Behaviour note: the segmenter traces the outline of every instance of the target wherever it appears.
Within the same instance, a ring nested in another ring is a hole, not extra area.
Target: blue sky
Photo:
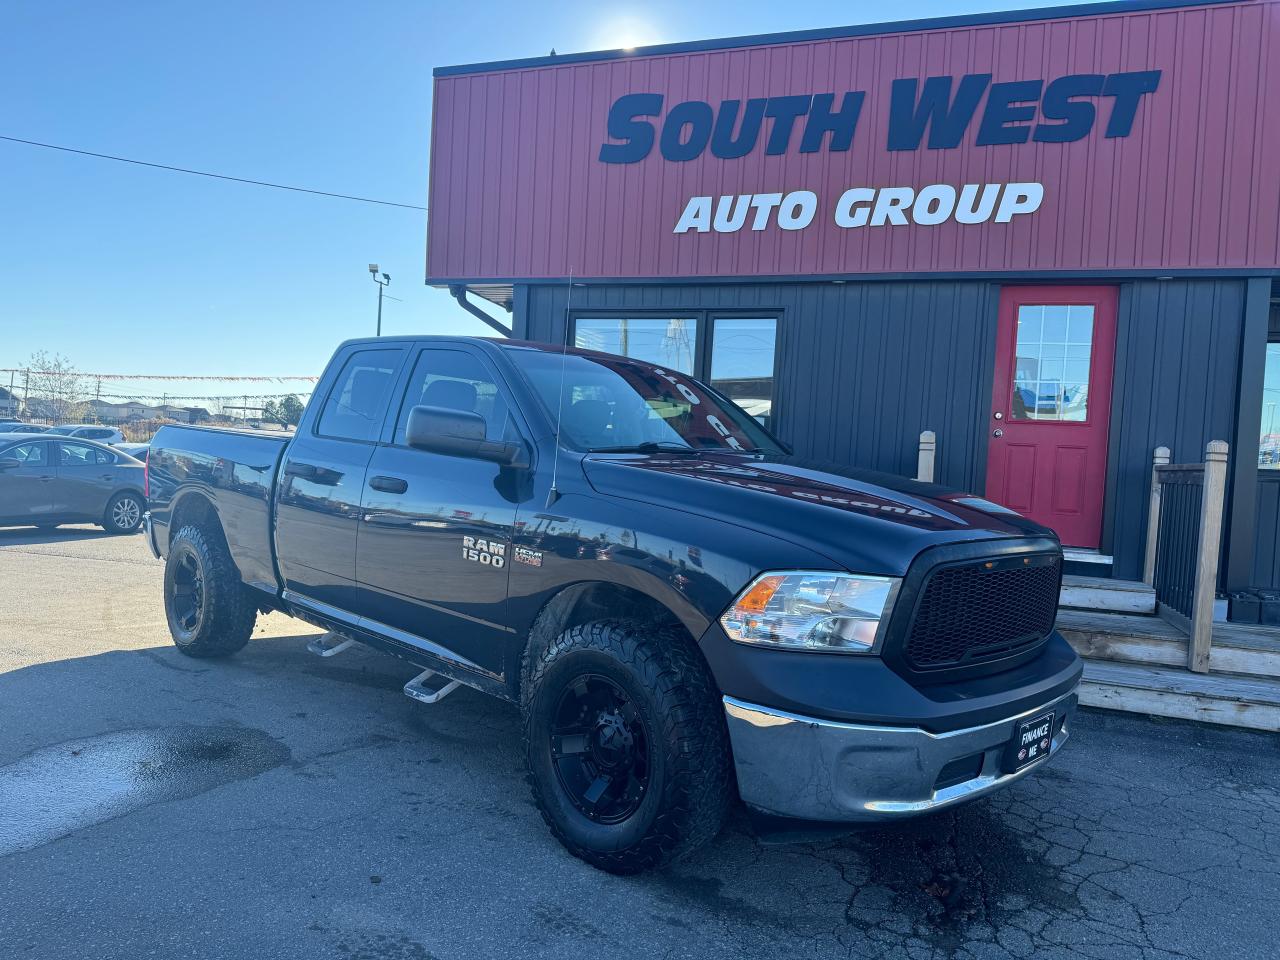
[[[642,44],[1045,5],[974,0],[908,0],[894,5],[726,0],[633,3],[339,2],[59,2],[55,0],[7,0],[0,10],[0,134],[232,175],[425,205],[433,66]],[[0,142],[0,368],[22,366],[35,350],[63,353],[82,371],[252,375],[318,373],[340,340],[373,332],[376,293],[366,265],[376,261],[393,277],[384,311],[384,333],[485,333],[488,329],[423,282],[426,214],[208,180]],[[115,389],[231,393],[230,386],[138,385]]]

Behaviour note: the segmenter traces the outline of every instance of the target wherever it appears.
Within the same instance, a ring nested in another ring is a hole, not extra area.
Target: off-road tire
[[[718,690],[700,653],[681,631],[655,627],[631,620],[609,619],[590,622],[564,631],[544,649],[525,653],[521,701],[528,779],[534,799],[549,829],[572,854],[608,873],[633,874],[682,857],[717,836],[733,794],[730,747]],[[604,824],[591,820],[575,805],[557,774],[552,754],[551,732],[560,699],[577,678],[590,674],[607,678],[625,691],[643,721],[652,757],[649,789],[633,813],[619,823]]]
[[[145,504],[141,496],[135,493],[124,491],[112,497],[106,507],[100,524],[107,533],[118,535],[133,534],[142,527]],[[122,523],[119,518],[123,512],[132,518],[128,523]],[[123,511],[121,506],[131,501],[134,506],[130,511]]]
[[[204,658],[227,656],[240,650],[250,639],[257,615],[256,604],[243,584],[222,537],[193,525],[181,527],[171,542],[165,570],[164,593],[166,616],[172,638],[179,651],[191,657]],[[191,563],[198,567],[202,581],[202,595],[198,614],[188,628],[184,628],[179,618],[175,583],[185,565]]]

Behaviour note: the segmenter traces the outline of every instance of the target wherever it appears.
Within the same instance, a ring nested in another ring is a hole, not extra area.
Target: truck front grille
[[[1061,577],[1061,558],[1053,554],[973,561],[937,569],[927,579],[904,646],[905,659],[913,668],[924,670],[961,666],[1003,658],[1034,646],[1046,638],[1055,624]]]

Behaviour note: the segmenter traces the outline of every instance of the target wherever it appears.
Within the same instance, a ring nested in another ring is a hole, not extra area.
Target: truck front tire
[[[180,529],[171,542],[165,569],[164,592],[166,615],[171,635],[179,651],[189,656],[201,658],[227,656],[241,649],[250,639],[258,611],[241,580],[227,548],[221,538],[192,524]]]
[[[572,854],[597,867],[620,875],[640,872],[689,853],[719,833],[732,793],[731,757],[721,703],[706,664],[684,635],[673,629],[656,629],[631,620],[598,620],[566,630],[543,651],[531,653],[525,668],[522,701],[526,753],[532,794],[549,828]]]

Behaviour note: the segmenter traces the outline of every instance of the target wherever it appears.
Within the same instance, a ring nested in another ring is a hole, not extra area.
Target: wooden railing
[[[1155,590],[1159,613],[1189,633],[1188,667],[1195,672],[1208,672],[1224,510],[1228,445],[1222,441],[1211,441],[1206,447],[1204,463],[1172,464],[1169,448],[1158,447],[1153,456],[1150,509],[1143,578]]]
[[[936,434],[929,429],[921,433],[919,438],[917,480],[927,482],[934,482],[936,462]]]

